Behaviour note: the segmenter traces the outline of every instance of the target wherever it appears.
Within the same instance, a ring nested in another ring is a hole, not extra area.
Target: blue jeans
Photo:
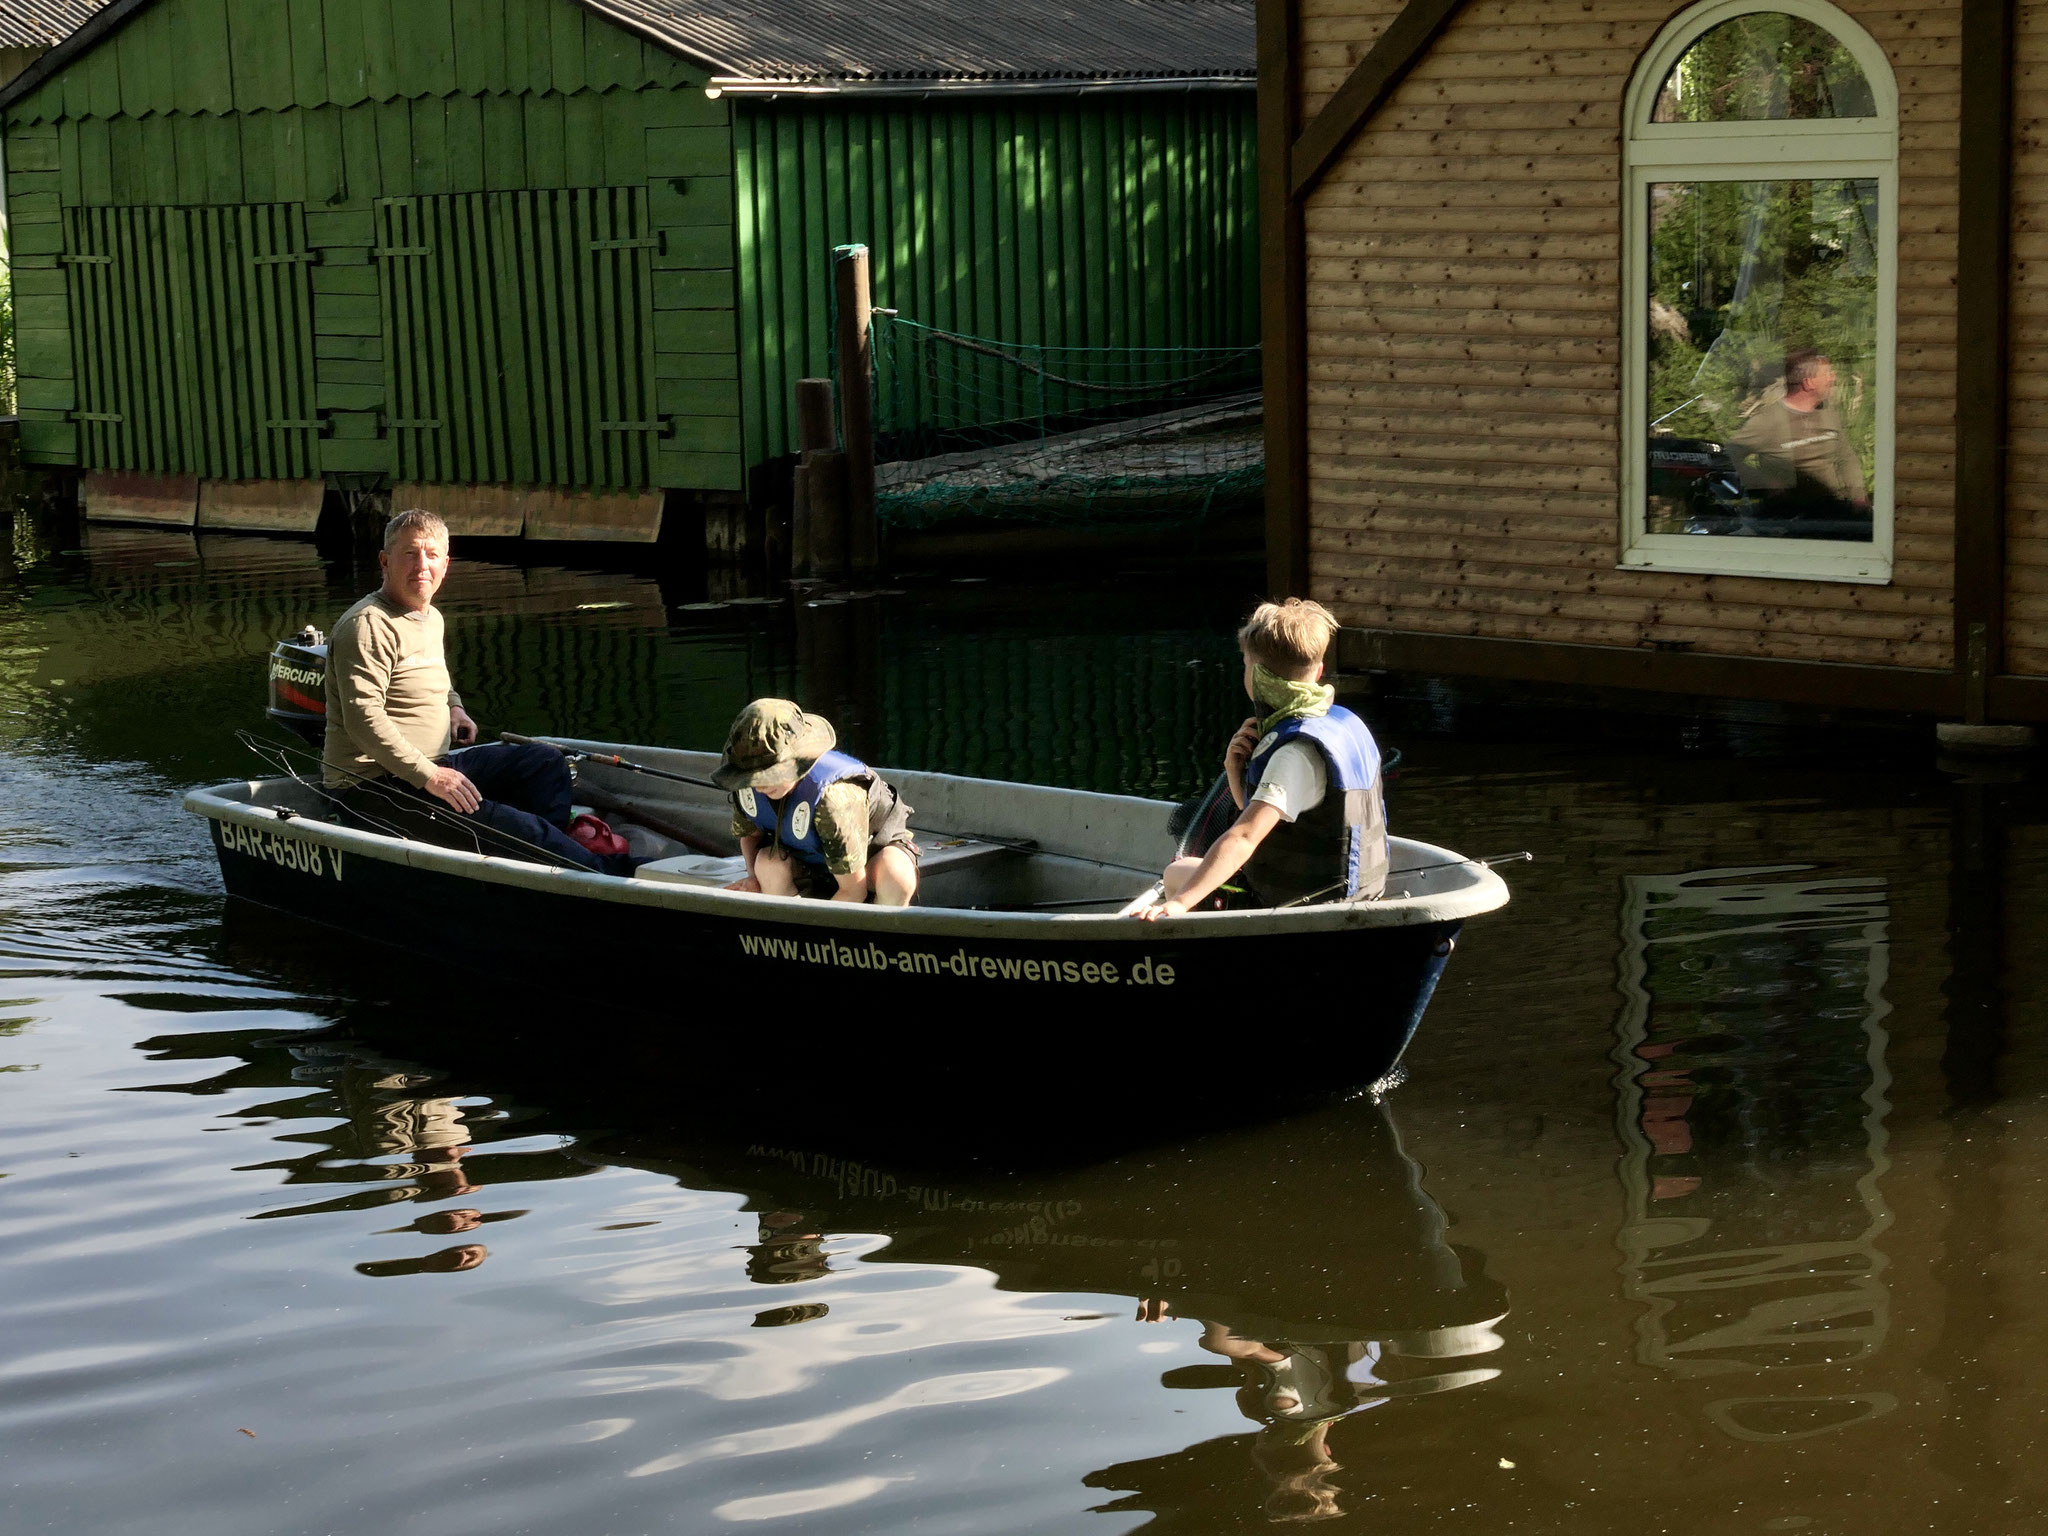
[[[464,815],[422,790],[395,779],[378,779],[373,787],[359,786],[345,797],[355,811],[373,823],[384,822],[419,840],[507,857],[535,859],[535,847],[577,868],[618,875],[630,874],[633,860],[625,856],[596,856],[568,835],[573,780],[566,759],[551,746],[499,743],[459,749],[440,761],[469,777],[483,800],[476,811]]]

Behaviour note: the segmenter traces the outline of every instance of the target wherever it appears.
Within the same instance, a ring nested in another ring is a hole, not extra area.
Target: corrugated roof
[[[987,0],[724,0],[580,0],[586,7],[653,41],[706,62],[720,75],[757,80],[1096,80],[1231,76],[1255,78],[1254,0]]]
[[[0,0],[0,48],[52,47],[69,35],[102,7],[106,0]]]
[[[985,82],[1000,90],[1005,82],[1215,79],[1255,80],[1254,0],[1036,0],[865,0],[856,13],[839,0],[576,0],[585,9],[731,79],[777,82]],[[8,46],[8,24],[17,17],[57,29],[47,38],[39,31],[29,47],[65,39],[0,89],[0,108],[10,107],[156,0],[0,0],[0,46]]]

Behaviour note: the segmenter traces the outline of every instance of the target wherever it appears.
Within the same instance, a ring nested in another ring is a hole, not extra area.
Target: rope
[[[1085,391],[1131,394],[1159,390],[1157,381],[1120,385],[1077,379],[1057,374],[994,341],[953,332],[896,316],[891,322],[944,340],[964,350],[1002,360],[1021,370],[1040,376],[1047,382]],[[1090,354],[1131,353],[1165,355],[1226,350],[1217,348],[1102,348],[1050,347],[1027,343],[1039,352],[1056,351]],[[1258,355],[1261,349],[1257,343],[1229,350],[1229,357],[1203,372],[1184,376],[1178,384],[1215,376],[1247,357]]]
[[[1264,455],[1258,391],[1260,346],[1072,347],[997,341],[895,316],[873,330],[879,458],[885,466],[875,493],[878,515],[891,526],[916,527],[960,516],[1162,529],[1195,524],[1222,510],[1254,507],[1264,496]]]

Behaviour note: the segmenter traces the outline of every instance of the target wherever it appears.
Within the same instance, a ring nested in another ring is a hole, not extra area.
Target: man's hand
[[[436,765],[422,788],[460,813],[469,814],[477,810],[481,803],[481,795],[472,782],[457,769]]]
[[[465,747],[475,743],[478,733],[477,724],[460,705],[450,707],[451,735],[453,744],[458,747]]]
[[[1246,803],[1245,780],[1246,766],[1260,738],[1259,721],[1255,718],[1247,718],[1227,745],[1224,763],[1225,774],[1235,802],[1241,810]]]

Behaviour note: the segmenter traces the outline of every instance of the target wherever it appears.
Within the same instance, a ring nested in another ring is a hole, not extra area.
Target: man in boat
[[[1828,355],[1812,348],[1795,348],[1786,353],[1782,395],[1757,405],[1729,442],[1745,491],[1755,499],[1764,518],[1814,525],[1794,532],[1823,537],[1869,538],[1871,502],[1858,453],[1835,398],[1838,377]]]
[[[623,856],[593,854],[570,835],[572,775],[560,751],[538,744],[474,744],[478,730],[453,687],[444,653],[442,616],[432,603],[449,570],[449,537],[445,523],[431,512],[408,509],[390,519],[379,561],[383,584],[344,613],[330,634],[326,680],[327,727],[323,751],[323,781],[364,824],[435,843],[531,860],[539,852],[580,868],[627,875],[633,862]]]
[[[1222,893],[1229,908],[1274,907],[1374,898],[1384,891],[1389,865],[1380,753],[1370,731],[1354,713],[1334,705],[1335,689],[1321,681],[1336,620],[1320,603],[1291,597],[1283,603],[1261,603],[1238,633],[1246,691],[1263,713],[1244,722],[1227,747],[1223,770],[1240,816],[1202,856],[1176,859],[1161,876],[1160,895],[1133,915],[1148,921],[1183,915]]]
[[[877,773],[857,759],[835,750],[836,736],[830,723],[787,700],[767,698],[748,703],[731,729],[713,780],[732,792],[733,828],[750,873],[728,889],[907,907],[918,887],[917,849],[908,824],[912,809]]]

